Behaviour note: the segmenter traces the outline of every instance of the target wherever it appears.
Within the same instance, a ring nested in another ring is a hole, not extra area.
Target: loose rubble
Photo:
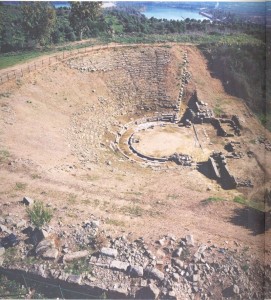
[[[263,289],[261,283],[264,277],[264,269],[260,266],[259,262],[241,250],[235,252],[226,248],[221,248],[209,242],[205,245],[197,243],[192,233],[180,239],[169,235],[160,237],[155,243],[147,244],[142,237],[130,242],[124,235],[116,238],[107,237],[104,242],[105,247],[96,248],[95,238],[90,240],[78,239],[78,234],[86,235],[92,228],[98,234],[97,230],[103,232],[101,222],[97,219],[87,223],[83,222],[81,227],[75,228],[75,234],[69,238],[69,248],[67,248],[61,231],[51,233],[36,244],[28,244],[28,235],[23,233],[30,226],[26,223],[25,228],[13,227],[13,234],[20,243],[15,245],[5,245],[0,248],[0,261],[3,269],[12,270],[21,270],[46,278],[62,280],[79,286],[83,284],[92,288],[98,288],[109,296],[115,293],[120,297],[126,298],[149,299],[208,299],[220,299],[224,298],[233,299],[237,295],[243,299],[263,299]],[[16,248],[18,255],[11,260],[7,254],[10,248]],[[31,265],[24,263],[23,257],[32,258],[33,264]],[[85,248],[84,250],[72,251],[79,246]],[[2,240],[7,234],[2,230]],[[77,266],[74,274],[72,266]]]

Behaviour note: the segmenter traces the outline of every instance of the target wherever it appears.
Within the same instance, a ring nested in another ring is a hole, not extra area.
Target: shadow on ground
[[[234,225],[241,226],[246,228],[251,231],[253,235],[263,234],[263,233],[271,228],[271,222],[270,213],[267,214],[251,207],[243,207],[241,208],[237,208],[234,210],[235,214],[230,220]]]
[[[208,178],[211,179],[215,179],[214,173],[210,167],[210,163],[207,161],[203,162],[199,162],[198,165],[197,170],[202,174]]]

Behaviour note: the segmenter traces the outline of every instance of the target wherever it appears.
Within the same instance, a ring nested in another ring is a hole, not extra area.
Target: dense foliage
[[[70,3],[71,7],[69,18],[71,25],[74,29],[76,31],[77,35],[80,40],[83,38],[83,33],[93,27],[91,23],[97,19],[97,17],[100,13],[102,2],[98,1],[96,2],[72,2]]]
[[[22,5],[20,10],[22,15],[21,20],[22,29],[26,39],[31,41],[35,41],[41,44],[46,44],[50,39],[51,32],[52,32],[55,25],[56,19],[56,14],[55,9],[45,2],[31,2],[29,3],[27,2]]]
[[[246,99],[246,102],[250,108],[260,116],[265,113],[266,107],[266,96],[265,65],[266,59],[265,46],[264,42],[257,45],[245,44],[239,45],[241,44],[211,44],[207,44],[200,46],[201,49],[208,59],[209,64],[209,68],[213,71],[214,75],[220,78],[224,84],[225,90],[229,93],[241,98]]]
[[[157,34],[162,35],[166,34],[187,35],[195,36],[196,41],[198,35],[208,35],[245,33],[257,37],[263,38],[264,33],[261,26],[236,20],[227,23],[213,22],[206,20],[201,21],[188,18],[184,20],[172,20],[151,18],[149,19],[138,11],[131,8],[107,9],[101,10],[101,2],[72,2],[70,7],[61,7],[56,9],[48,2],[23,2],[18,5],[0,5],[0,49],[2,53],[32,48],[42,45],[56,44],[99,36],[113,37],[125,35],[144,35]]]

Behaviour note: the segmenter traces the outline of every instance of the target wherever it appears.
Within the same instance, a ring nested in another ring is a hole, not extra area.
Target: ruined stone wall
[[[209,163],[209,167],[211,171],[211,176],[219,182],[224,189],[231,189],[236,188],[237,184],[237,182],[235,178],[230,172],[227,165],[226,159],[222,153],[218,153],[214,152],[212,156],[211,155],[208,161]]]

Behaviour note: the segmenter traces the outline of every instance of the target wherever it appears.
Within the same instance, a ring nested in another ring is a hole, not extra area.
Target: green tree
[[[54,27],[56,20],[56,14],[55,10],[50,3],[46,2],[28,2],[22,5],[22,26],[25,33],[28,39],[27,41],[32,40],[41,44],[45,44],[49,41],[51,33]]]
[[[70,22],[72,27],[73,27],[77,34],[79,39],[81,40],[83,36],[84,31],[89,30],[89,26],[90,22],[88,21],[95,21],[100,14],[101,10],[102,2],[100,1],[96,1],[94,2],[70,2],[71,7],[70,18]]]
[[[21,12],[20,8],[16,5],[0,5],[0,44],[1,52],[16,51],[24,48],[25,44],[25,36],[21,24]]]

